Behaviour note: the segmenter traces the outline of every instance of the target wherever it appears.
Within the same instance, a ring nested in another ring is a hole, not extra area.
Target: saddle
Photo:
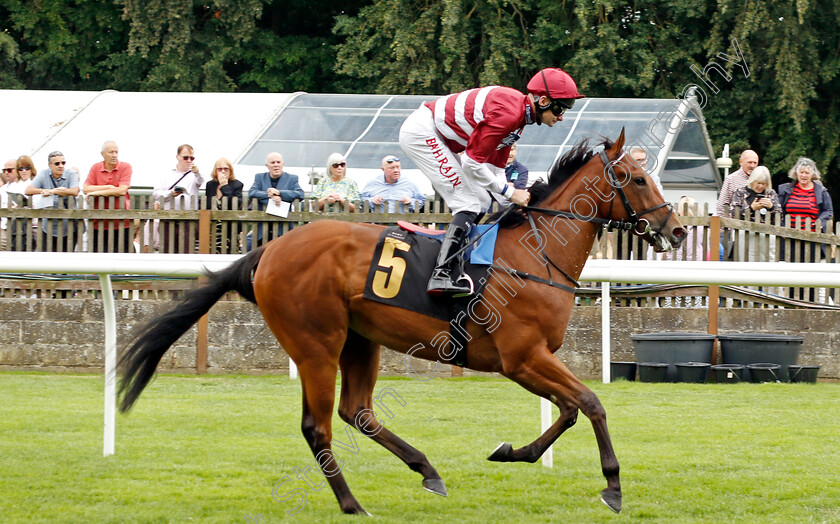
[[[489,265],[492,261],[495,244],[495,229],[486,233],[477,244],[464,253],[464,269],[476,286],[476,293],[472,296],[460,298],[430,295],[426,293],[426,286],[433,270],[444,232],[425,228],[402,221],[398,226],[386,228],[377,242],[372,262],[367,277],[363,296],[366,299],[415,312],[450,323],[450,340],[456,348],[461,347],[448,362],[462,366],[466,365],[466,345],[464,324],[468,316],[465,312],[471,300],[480,300],[488,277]],[[474,228],[476,236],[482,233],[480,229]]]

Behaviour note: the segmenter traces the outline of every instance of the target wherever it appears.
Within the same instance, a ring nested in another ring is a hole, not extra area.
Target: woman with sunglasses
[[[341,153],[332,153],[327,160],[327,177],[321,179],[311,197],[317,199],[318,210],[326,209],[332,213],[338,205],[342,209],[347,208],[351,212],[355,212],[356,204],[360,199],[360,193],[357,183],[353,180],[346,177],[346,159]]]
[[[509,87],[491,86],[456,93],[424,104],[407,118],[400,131],[400,146],[430,180],[435,189],[450,207],[454,215],[443,240],[427,290],[429,294],[468,295],[474,290],[468,278],[461,274],[458,263],[453,256],[461,248],[478,213],[487,210],[491,203],[488,191],[502,201],[525,206],[531,197],[528,191],[514,188],[506,179],[504,170],[511,146],[519,139],[525,126],[532,124],[552,126],[563,119],[562,114],[573,107],[575,99],[582,98],[573,79],[560,68],[546,68],[537,73],[527,84],[527,95]]]
[[[232,163],[227,158],[220,158],[215,162],[211,176],[211,180],[206,183],[205,193],[207,200],[207,209],[243,209],[242,197],[243,183],[236,179]],[[227,235],[223,234],[222,222],[217,220],[215,225],[216,237],[216,253],[239,253],[239,221],[229,221]],[[227,205],[223,206],[223,199],[227,199]]]
[[[34,177],[36,171],[32,159],[26,155],[22,155],[16,161],[15,180],[7,185],[7,190],[9,194],[15,194],[10,199],[10,205],[14,207],[19,204],[26,205],[28,201],[25,192],[26,188],[32,184]],[[27,240],[28,235],[27,233],[26,220],[21,219],[19,220],[12,219],[10,226],[11,232],[11,243],[8,248],[13,251],[28,251]],[[37,227],[37,219],[33,219],[33,227]]]
[[[7,191],[9,186],[8,182],[14,181],[15,171],[15,159],[10,159],[5,164],[3,170],[3,175],[0,179],[0,208],[8,208],[10,204]],[[8,224],[8,218],[4,216],[0,220],[0,251],[5,251],[9,247],[7,246],[8,234],[7,230]]]

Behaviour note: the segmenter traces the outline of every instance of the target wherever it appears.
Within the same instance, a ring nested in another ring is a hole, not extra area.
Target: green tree
[[[119,10],[114,4],[89,0],[77,0],[70,9],[66,2],[58,0],[41,0],[33,3],[20,0],[0,0],[0,19],[4,25],[0,45],[0,56],[6,55],[6,62],[12,69],[4,68],[4,77],[7,73],[16,80],[4,79],[3,83],[26,87],[32,89],[96,89],[107,80],[109,73],[102,63],[112,53],[124,47],[126,38]]]
[[[22,88],[23,84],[18,79],[15,72],[20,62],[20,55],[17,43],[11,35],[4,31],[0,33],[0,68],[4,73],[0,78],[0,88],[4,89],[17,88]]]
[[[837,31],[840,20],[840,6],[835,2],[816,0],[792,0],[769,2],[721,0],[713,20],[713,29],[706,44],[707,56],[711,58],[731,45],[733,38],[737,40],[750,65],[750,76],[714,100],[712,129],[719,144],[726,141],[736,145],[735,153],[748,146],[757,150],[761,156],[761,163],[767,165],[774,174],[774,183],[787,182],[786,173],[800,155],[815,159],[824,175],[823,180],[836,203],[840,204],[840,183],[837,172],[839,166],[837,137],[840,132],[840,110],[835,96],[840,88],[840,36]]]
[[[355,87],[363,92],[411,94],[445,93],[485,84],[499,83],[519,86],[525,77],[523,59],[529,47],[529,28],[533,21],[533,2],[529,0],[491,0],[487,1],[441,0],[414,1],[410,0],[377,0],[373,4],[363,7],[357,16],[338,16],[334,30],[344,41],[338,45],[336,71],[359,80]]]
[[[568,30],[570,44],[574,51],[570,57],[566,67],[573,72],[583,91],[590,96],[609,97],[645,97],[666,98],[678,96],[684,84],[696,81],[689,69],[694,57],[702,54],[704,41],[708,33],[708,20],[712,3],[704,0],[666,0],[638,1],[630,4],[616,0],[596,2],[575,2],[574,7],[574,20],[570,27],[566,13],[558,13],[541,21],[538,27],[540,59],[548,64],[551,57],[570,45],[559,38],[552,46],[552,35]]]
[[[123,19],[129,23],[129,42],[122,56],[114,56],[110,62],[118,75],[125,69],[131,78],[141,77],[139,89],[154,91],[233,91],[237,84],[228,74],[225,66],[239,58],[243,45],[251,39],[255,29],[255,21],[262,13],[262,2],[258,0],[214,0],[210,2],[199,2],[192,0],[116,0],[123,9]]]

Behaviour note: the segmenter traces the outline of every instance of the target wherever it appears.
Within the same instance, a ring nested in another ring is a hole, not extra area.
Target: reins
[[[661,234],[662,228],[674,212],[671,204],[666,202],[645,210],[640,213],[636,213],[623,189],[613,168],[615,162],[610,162],[603,149],[599,154],[608,175],[610,184],[618,194],[629,218],[617,220],[577,215],[569,211],[556,210],[530,206],[516,206],[524,211],[533,212],[593,223],[612,229],[628,231],[636,229],[639,223],[646,223],[645,229],[640,235],[652,230],[655,234]],[[579,282],[556,264],[546,253],[542,235],[530,213],[525,213],[531,228],[537,240],[538,248],[548,275],[548,280],[521,271],[503,267],[493,264],[493,268],[556,287],[574,293],[580,286]],[[659,229],[651,229],[650,222],[642,217],[663,207],[669,207],[669,214],[663,222]],[[555,282],[550,268],[553,267],[569,281],[573,284],[574,288]],[[500,218],[507,214],[514,206],[510,206]]]
[[[626,231],[635,230],[640,223],[645,223],[645,230],[637,233],[642,234],[652,231],[656,234],[661,234],[662,229],[674,211],[670,203],[666,202],[637,213],[632,206],[618,179],[613,167],[623,156],[614,162],[610,162],[603,149],[599,154],[609,178],[610,185],[618,193],[629,219],[614,220],[588,216],[581,216],[570,211],[556,210],[527,205],[523,206],[513,205],[508,206],[496,220],[484,231],[468,242],[451,256],[448,260],[461,256],[470,247],[479,242],[482,237],[494,227],[498,227],[500,221],[516,208],[526,211],[525,215],[537,240],[539,252],[543,260],[543,264],[548,274],[548,280],[523,271],[490,263],[489,267],[513,275],[540,283],[549,285],[574,294],[576,289],[580,287],[580,283],[554,262],[545,252],[543,237],[529,211],[542,214],[593,223],[612,229]],[[642,217],[663,207],[669,207],[669,213],[659,229],[651,229],[650,222]],[[574,287],[567,286],[554,280],[552,272],[552,267],[565,277]]]

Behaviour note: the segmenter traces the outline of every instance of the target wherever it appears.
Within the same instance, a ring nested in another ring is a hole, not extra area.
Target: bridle
[[[524,211],[539,213],[598,224],[611,229],[630,230],[641,236],[648,234],[655,239],[662,235],[662,230],[674,212],[673,207],[668,201],[637,213],[634,209],[620,183],[613,167],[624,155],[620,156],[616,161],[610,163],[605,151],[601,150],[599,155],[606,169],[610,185],[618,195],[625,209],[628,219],[614,220],[578,215],[570,211],[555,210],[531,206],[518,206]],[[580,286],[579,282],[556,264],[550,258],[545,252],[543,237],[530,213],[525,214],[536,239],[544,266],[549,276],[548,280],[537,277],[521,271],[494,265],[491,267],[513,274],[560,288],[575,293],[573,288],[555,282],[552,275],[551,267],[553,267],[578,289]],[[650,223],[644,216],[666,206],[669,212],[667,216],[658,229],[652,228]],[[615,201],[615,196],[610,203],[610,211]],[[643,224],[644,228],[640,231],[638,228],[639,224]]]

